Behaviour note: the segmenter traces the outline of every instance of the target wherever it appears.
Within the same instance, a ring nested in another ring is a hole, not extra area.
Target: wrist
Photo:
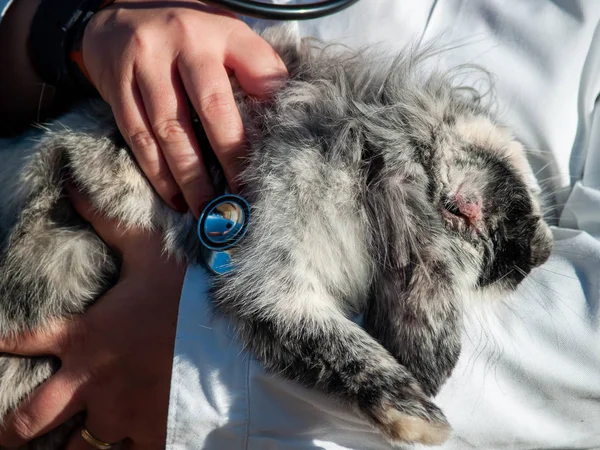
[[[96,11],[113,0],[41,0],[32,19],[28,41],[28,52],[33,66],[40,78],[53,86],[63,86],[88,91],[92,90],[81,56],[81,41],[85,27],[92,16]]]

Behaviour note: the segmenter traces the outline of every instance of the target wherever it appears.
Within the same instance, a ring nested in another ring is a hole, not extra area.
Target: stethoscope
[[[214,199],[206,206],[200,216],[197,227],[197,233],[202,246],[202,255],[205,266],[214,274],[222,274],[231,270],[232,253],[235,251],[235,247],[246,234],[250,217],[250,207],[247,201],[239,195],[225,194]],[[281,20],[298,20],[315,18],[335,13],[349,6],[359,0],[329,0],[298,5],[279,5],[250,0],[211,0],[207,2],[226,8],[235,13],[264,19]]]
[[[197,227],[197,233],[202,245],[202,259],[206,267],[215,274],[223,274],[231,269],[231,257],[236,245],[243,238],[247,231],[250,215],[250,207],[247,201],[239,195],[225,194],[214,199],[205,207],[199,219]]]
[[[338,12],[350,6],[359,0],[327,0],[314,2],[306,4],[291,5],[287,4],[282,5],[265,3],[260,1],[248,0],[208,0],[207,3],[211,3],[219,6],[238,14],[264,19],[275,20],[304,20],[318,18]]]

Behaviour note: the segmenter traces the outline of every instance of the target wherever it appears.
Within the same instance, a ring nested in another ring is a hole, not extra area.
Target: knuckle
[[[142,130],[129,134],[128,138],[132,147],[137,150],[144,150],[154,148],[155,144],[154,136],[147,130]]]
[[[151,163],[144,171],[147,177],[155,183],[158,182],[162,182],[162,183],[170,181],[170,173],[168,169],[156,163]]]
[[[231,97],[228,93],[222,92],[215,92],[200,99],[200,113],[205,117],[210,117],[215,118],[230,116],[234,111],[234,105],[232,104]]]
[[[176,143],[185,141],[188,137],[188,129],[177,119],[167,119],[154,124],[153,128],[158,139],[163,142]]]
[[[254,33],[248,25],[244,22],[236,18],[232,18],[235,20],[229,20],[227,24],[229,30],[229,41],[234,42],[238,39],[247,39],[253,35]]]
[[[90,328],[88,324],[91,322],[85,317],[81,317],[81,318],[70,323],[69,327],[62,330],[60,334],[56,336],[58,346],[63,349],[63,353],[78,352],[89,344],[90,336]]]
[[[113,66],[109,72],[107,71],[102,84],[106,86],[108,90],[112,91],[114,93],[114,97],[110,99],[111,106],[116,107],[120,110],[122,116],[127,118],[126,110],[119,104],[123,93],[129,91],[134,84],[135,80],[134,70],[131,66],[130,62],[124,57],[119,61],[118,65]],[[116,90],[113,86],[113,80],[118,80],[116,83]]]
[[[171,27],[176,30],[177,35],[186,38],[192,38],[198,32],[195,21],[190,20],[190,15],[183,12],[179,10],[172,10],[166,15],[165,19],[167,26]]]
[[[13,431],[17,438],[23,440],[28,441],[32,439],[36,436],[35,427],[35,420],[31,416],[27,414],[21,413],[17,411],[14,416],[12,427]]]
[[[153,39],[153,35],[152,30],[146,30],[146,28],[142,25],[136,27],[132,26],[129,31],[126,46],[126,50],[135,54],[143,54],[147,52],[151,47],[151,43]]]
[[[130,35],[128,44],[127,49],[133,52],[137,52],[138,53],[144,51],[146,47],[145,37],[145,33],[138,31],[133,31]]]
[[[19,354],[19,349],[21,348],[21,344],[20,339],[16,338],[14,339],[10,339],[3,343],[2,347],[3,347],[2,353],[11,354]]]
[[[94,386],[97,391],[101,392],[110,390],[113,379],[113,373],[107,369],[105,364],[96,364],[89,367],[84,381],[90,385]],[[96,358],[103,362],[104,356],[101,354],[95,354]]]
[[[180,163],[178,166],[178,172],[176,177],[178,185],[185,191],[189,188],[195,187],[198,182],[203,176],[198,164],[189,163],[185,164]]]

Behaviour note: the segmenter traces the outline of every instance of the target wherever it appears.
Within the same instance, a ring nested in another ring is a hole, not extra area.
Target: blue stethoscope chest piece
[[[198,222],[197,233],[203,247],[203,260],[208,269],[217,274],[222,274],[231,270],[231,256],[233,248],[242,238],[246,234],[250,212],[249,203],[241,196],[230,194],[226,194],[216,198],[207,205],[203,211]]]

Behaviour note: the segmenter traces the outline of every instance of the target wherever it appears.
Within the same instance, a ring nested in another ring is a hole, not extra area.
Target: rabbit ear
[[[293,72],[295,68],[299,64],[300,60],[301,44],[302,40],[300,36],[299,27],[297,22],[287,22],[280,25],[273,26],[266,28],[260,32],[261,37],[269,43],[281,58],[290,72]]]
[[[489,118],[475,115],[466,116],[457,118],[454,129],[458,136],[468,144],[472,144],[491,152],[499,152],[509,160],[514,169],[526,179],[529,186],[535,191],[540,191],[525,150],[522,144],[515,139],[511,131],[507,128],[492,122]]]

